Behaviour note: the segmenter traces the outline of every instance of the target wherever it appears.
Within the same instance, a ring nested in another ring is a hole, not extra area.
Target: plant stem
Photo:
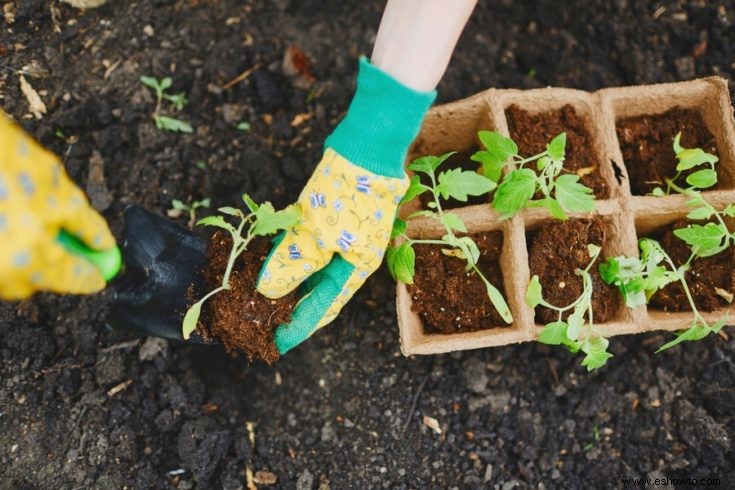
[[[682,286],[686,296],[694,314],[695,318],[695,322],[697,321],[701,322],[704,326],[708,326],[707,322],[704,319],[699,312],[694,301],[687,283],[685,277],[686,271],[680,272],[678,268],[675,265],[673,261],[667,253],[661,249],[663,253],[665,259],[672,268],[672,270],[676,273],[679,280]]]

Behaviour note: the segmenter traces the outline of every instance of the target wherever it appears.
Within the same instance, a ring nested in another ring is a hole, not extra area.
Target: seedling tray
[[[603,246],[604,256],[638,256],[637,240],[688,214],[687,197],[679,195],[659,197],[633,195],[616,133],[616,123],[627,117],[661,114],[676,106],[698,110],[717,142],[719,183],[716,190],[702,192],[704,197],[717,208],[735,202],[735,123],[727,82],[718,76],[685,82],[605,89],[592,93],[571,89],[551,88],[522,91],[490,89],[465,99],[433,108],[428,115],[409,155],[409,162],[419,156],[469,150],[480,146],[476,135],[479,130],[497,130],[508,137],[509,131],[505,111],[514,104],[532,114],[557,110],[569,104],[588,121],[600,172],[609,187],[609,199],[598,199],[595,213],[570,213],[570,219],[599,216],[606,226],[606,242]],[[488,203],[452,209],[464,221],[470,234],[495,230],[503,232],[503,244],[500,261],[506,295],[514,320],[512,325],[492,327],[481,331],[451,334],[427,334],[419,316],[412,309],[412,300],[407,286],[399,282],[397,286],[397,313],[403,355],[432,354],[510,344],[536,340],[543,326],[535,322],[534,310],[526,305],[524,297],[530,279],[527,238],[541,223],[552,219],[544,209],[526,210],[510,219],[501,221]],[[680,330],[688,328],[692,318],[691,312],[666,312],[647,305],[628,310],[622,301],[612,321],[595,325],[604,336],[611,336],[661,330]],[[440,238],[445,230],[435,221],[427,218],[409,219],[407,235],[416,238]],[[421,206],[417,199],[402,206],[399,215],[404,217]],[[731,307],[703,314],[708,321],[720,319]]]

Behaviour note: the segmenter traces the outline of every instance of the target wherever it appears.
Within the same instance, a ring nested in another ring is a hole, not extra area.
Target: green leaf
[[[518,213],[526,204],[531,199],[535,192],[538,178],[532,170],[528,169],[516,169],[506,176],[496,190],[492,203],[493,208],[501,215],[501,220],[510,217]]]
[[[703,189],[711,187],[717,183],[717,173],[712,169],[703,169],[695,172],[687,176],[686,181],[691,185],[698,188]]]
[[[703,256],[712,255],[722,250],[723,239],[727,237],[728,231],[720,224],[708,223],[703,226],[698,224],[692,224],[685,228],[674,230],[674,235],[686,242],[698,255]]]
[[[251,127],[250,123],[246,122],[241,122],[237,124],[236,129],[240,130],[241,131],[248,131],[252,128]]]
[[[704,325],[693,324],[688,330],[678,333],[676,338],[660,347],[656,352],[657,353],[661,352],[677,345],[685,341],[695,341],[700,340],[708,335],[712,332],[708,326]]]
[[[251,212],[254,213],[258,211],[259,205],[246,193],[245,192],[242,196],[243,201]]]
[[[483,276],[481,276],[486,286],[488,296],[496,310],[507,324],[511,324],[513,321],[512,315],[505,299],[497,288],[493,285]]]
[[[496,131],[489,131],[483,130],[478,132],[478,137],[485,148],[493,160],[501,162],[505,162],[510,157],[518,154],[518,148],[515,142],[511,139],[502,135]]]
[[[177,199],[173,199],[171,203],[173,209],[178,210],[187,211],[189,210],[189,206],[188,206],[181,201]]]
[[[413,176],[410,181],[409,187],[407,189],[399,205],[401,205],[412,200],[416,197],[431,189],[420,182],[419,176]]]
[[[554,160],[561,160],[565,158],[565,150],[567,138],[565,131],[554,138],[547,146],[547,151],[550,158]]]
[[[601,252],[601,248],[599,245],[593,244],[588,244],[587,247],[590,258],[596,257]]]
[[[457,238],[450,234],[448,234],[441,238],[447,243],[461,250],[464,254],[469,264],[475,264],[479,261],[480,253],[479,248],[472,238],[468,237],[463,237]]]
[[[491,180],[473,171],[468,171],[457,168],[446,171],[439,174],[438,179],[439,183],[436,188],[437,192],[441,195],[443,199],[453,198],[460,201],[466,202],[468,196],[479,196],[487,193],[494,189],[497,185]]]
[[[551,162],[551,158],[547,156],[543,156],[538,159],[536,163],[537,169],[540,171],[544,170]]]
[[[182,334],[184,340],[188,340],[191,334],[196,330],[198,321],[201,313],[201,308],[204,302],[205,297],[203,299],[195,303],[189,308],[184,317],[182,324]]]
[[[584,315],[586,311],[585,304],[579,303],[574,309],[571,315],[567,319],[568,326],[567,333],[568,338],[572,340],[577,340],[581,333],[582,328],[584,324]]]
[[[148,76],[142,75],[144,76],[140,76],[139,80],[145,85],[157,91],[159,88],[159,84],[156,78],[154,77]]]
[[[256,219],[251,230],[252,235],[264,236],[270,235],[282,230],[287,230],[292,228],[298,224],[301,218],[300,207],[293,205],[279,211],[275,211],[271,203],[267,202],[259,206],[255,214]]]
[[[578,182],[580,176],[572,174],[564,174],[557,178],[554,186],[556,199],[564,210],[568,212],[592,212],[595,208],[595,200],[592,189]]]
[[[608,359],[614,356],[605,350],[608,348],[609,341],[603,337],[592,337],[585,340],[582,344],[581,348],[586,355],[581,364],[586,367],[590,371],[601,367],[605,365]]]
[[[166,130],[169,131],[174,132],[193,133],[193,128],[189,123],[173,118],[166,116],[158,116],[154,116],[154,120],[158,129]]]
[[[550,198],[543,199],[545,207],[547,208],[552,217],[556,219],[563,220],[567,220],[568,217],[559,203],[559,202],[554,199]]]
[[[218,211],[225,214],[233,216],[242,216],[242,212],[238,209],[233,207],[226,206],[224,207],[218,208]]]
[[[172,103],[172,104],[176,110],[182,110],[187,102],[185,95],[183,92],[174,95],[164,94],[163,97]]]
[[[456,153],[457,152],[450,152],[439,156],[425,156],[418,158],[411,163],[408,167],[411,171],[423,173],[431,176],[435,171],[443,162]]]
[[[502,171],[506,164],[506,160],[500,160],[492,153],[488,151],[478,151],[469,158],[472,160],[481,163],[482,169],[482,174],[489,179],[496,183],[499,181],[502,175]]]
[[[679,132],[675,137],[673,143],[673,149],[675,154],[677,155],[682,152],[684,148],[680,145],[681,134],[683,133]]]
[[[415,252],[411,245],[407,243],[403,243],[397,247],[388,247],[386,254],[386,262],[389,272],[395,280],[408,284],[413,284],[413,278],[415,271]]]
[[[410,214],[407,218],[409,220],[420,217],[435,217],[436,213],[432,211],[428,210],[420,210]]]
[[[165,77],[160,81],[160,86],[161,90],[166,90],[166,89],[171,87],[172,83],[172,79],[169,77]]]
[[[658,187],[656,187],[652,190],[651,195],[658,197],[662,197],[666,195],[662,188]]]
[[[688,170],[704,163],[715,164],[719,159],[715,156],[705,152],[699,148],[693,149],[684,149],[676,155],[679,162],[676,168],[677,171],[683,171]]]
[[[568,325],[562,321],[555,321],[557,322],[552,322],[546,325],[540,333],[538,339],[539,342],[550,345],[560,345],[564,344],[568,341],[567,332]]]
[[[406,221],[396,217],[394,220],[393,225],[391,232],[390,238],[393,239],[404,234],[407,229],[407,225]]]
[[[237,230],[220,215],[216,215],[212,216],[208,216],[199,220],[196,225],[205,226],[212,226],[224,229],[228,231],[232,234],[237,233]]]
[[[724,210],[722,212],[729,217],[735,217],[735,205],[733,204],[728,204]]]
[[[703,206],[693,210],[687,214],[687,218],[691,220],[702,220],[710,218],[716,211],[712,208],[708,206]]]
[[[528,285],[525,297],[525,301],[529,307],[534,308],[540,304],[543,300],[542,291],[542,286],[537,275],[533,275]]]
[[[441,220],[442,224],[447,228],[451,230],[456,230],[463,233],[467,233],[467,229],[464,223],[459,216],[454,213],[450,212],[446,212],[442,215]]]

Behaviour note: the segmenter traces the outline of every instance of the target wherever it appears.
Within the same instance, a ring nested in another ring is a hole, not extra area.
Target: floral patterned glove
[[[282,354],[304,341],[316,330],[332,321],[343,307],[381,263],[388,243],[397,207],[408,186],[403,164],[409,146],[418,133],[425,114],[435,97],[435,91],[423,93],[412,90],[372,65],[364,57],[360,62],[356,92],[347,114],[326,142],[323,158],[298,199],[302,212],[301,223],[294,229],[279,236],[261,271],[257,290],[269,298],[281,297],[304,283],[304,295],[294,311],[291,322],[278,328],[275,337],[276,346]]]
[[[88,260],[68,250],[75,248],[86,248],[80,243],[97,250],[117,250],[112,236],[105,221],[89,204],[81,190],[73,184],[54,155],[39,146],[0,111],[0,298],[11,300],[24,298],[40,290],[78,294],[95,292],[105,287],[105,280],[99,270]]]

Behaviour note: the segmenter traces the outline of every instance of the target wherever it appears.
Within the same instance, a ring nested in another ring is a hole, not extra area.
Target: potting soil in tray
[[[435,245],[418,245],[414,247],[416,252],[414,284],[407,287],[413,300],[412,309],[422,318],[426,333],[452,334],[462,332],[469,332],[507,325],[498,313],[488,297],[484,282],[472,271],[465,271],[466,261],[460,258],[449,256],[442,252],[443,247]],[[472,235],[480,250],[479,268],[490,282],[505,296],[502,273],[499,264],[499,260],[503,243],[503,234],[500,230]]]
[[[595,142],[590,130],[590,123],[589,119],[578,114],[574,107],[568,104],[556,111],[540,113],[533,115],[514,104],[505,110],[510,136],[518,145],[520,154],[525,157],[534,155],[546,150],[546,145],[555,137],[562,132],[566,132],[567,142],[564,169],[579,175],[582,183],[592,189],[597,199],[607,199],[610,195],[610,190],[600,171],[600,163],[596,150]]]
[[[530,275],[538,275],[543,291],[543,297],[548,303],[560,307],[564,307],[574,302],[583,291],[583,279],[574,272],[578,269],[585,269],[591,260],[587,245],[592,244],[604,247],[596,262],[589,270],[593,283],[592,308],[595,323],[602,323],[612,319],[619,305],[619,294],[615,287],[605,284],[600,277],[597,267],[605,252],[605,228],[601,218],[575,219],[565,221],[549,221],[541,225],[529,238],[529,259]],[[544,324],[558,320],[558,312],[544,307],[536,307],[536,321]],[[570,309],[563,317],[564,319],[571,313]]]
[[[632,195],[647,195],[657,187],[664,187],[666,178],[675,177],[677,163],[673,147],[673,140],[677,133],[682,132],[681,145],[686,148],[700,148],[709,153],[718,154],[714,137],[706,125],[700,113],[693,109],[686,109],[675,107],[661,114],[639,116],[622,119],[616,123],[616,132],[630,181]],[[679,185],[685,185],[686,176],[699,169],[694,168],[684,172],[675,183]]]
[[[686,276],[687,283],[697,308],[702,311],[709,312],[729,305],[735,292],[735,248],[731,247],[713,257],[697,258],[692,262]],[[677,281],[668,285],[652,296],[648,306],[666,311],[690,311],[691,308],[681,283]],[[673,230],[685,228],[689,222],[683,219],[671,223],[661,235],[655,237],[670,256],[677,267],[685,263],[691,254],[691,250],[685,242],[674,235]]]
[[[216,294],[205,303],[200,326],[204,325],[202,334],[206,338],[215,338],[220,341],[231,355],[242,350],[250,360],[259,359],[271,364],[280,357],[274,343],[275,329],[281,324],[288,322],[299,299],[298,293],[293,292],[279,299],[271,300],[256,291],[257,278],[261,267],[270,249],[270,241],[265,238],[255,238],[237,260],[230,278],[231,289]],[[220,285],[228,261],[232,240],[225,232],[217,231],[210,240],[208,250],[208,265],[204,273],[206,287],[210,290]]]

